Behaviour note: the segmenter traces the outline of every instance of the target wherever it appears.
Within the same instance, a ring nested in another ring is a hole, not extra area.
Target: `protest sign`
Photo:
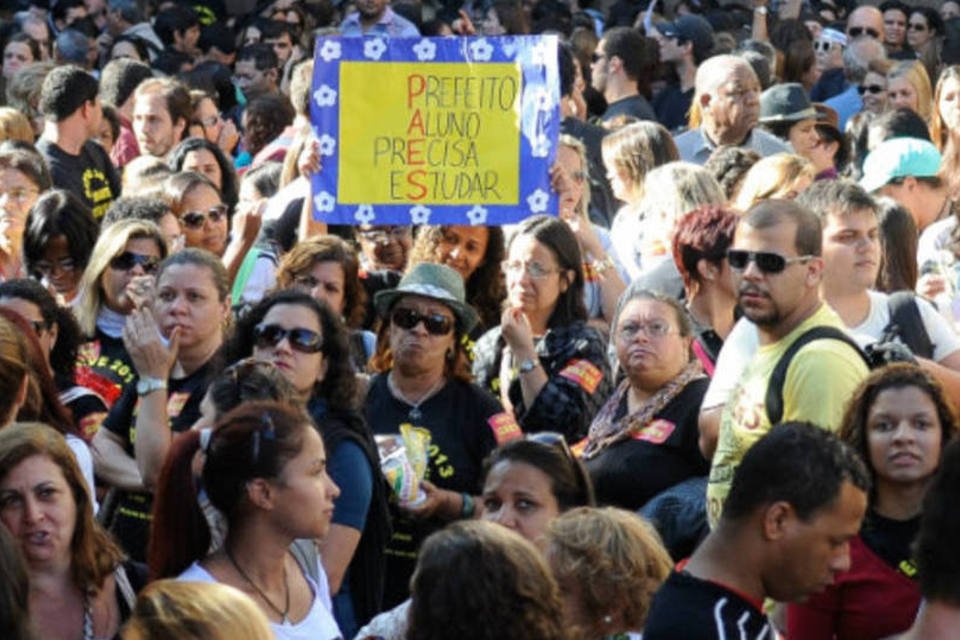
[[[536,213],[556,212],[558,199],[550,187],[549,168],[555,159],[560,119],[556,36],[515,36],[503,37],[389,39],[384,37],[345,38],[321,37],[317,40],[311,106],[312,126],[319,142],[322,170],[311,177],[314,219],[336,224],[461,224],[496,225],[514,223]]]

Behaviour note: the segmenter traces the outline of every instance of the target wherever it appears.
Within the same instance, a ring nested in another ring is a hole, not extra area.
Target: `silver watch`
[[[139,396],[143,396],[158,390],[163,390],[167,389],[167,381],[164,379],[153,377],[141,377],[136,384],[136,391]]]
[[[519,374],[524,374],[529,372],[540,366],[538,359],[534,358],[527,358],[520,362],[518,368]]]

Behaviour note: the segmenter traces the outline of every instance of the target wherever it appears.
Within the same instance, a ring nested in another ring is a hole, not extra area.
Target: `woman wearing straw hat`
[[[384,604],[388,609],[405,599],[421,541],[451,520],[473,517],[482,478],[482,461],[499,443],[520,435],[519,429],[498,402],[472,383],[469,360],[461,339],[478,321],[477,313],[465,300],[464,285],[459,273],[446,266],[422,262],[409,271],[396,288],[378,292],[373,303],[383,321],[371,367],[379,373],[371,380],[366,402],[367,420],[374,434],[398,434],[402,425],[410,425],[419,434],[429,434],[429,459],[423,488],[425,495],[422,503],[401,508],[394,513],[394,537],[388,545],[387,583]]]

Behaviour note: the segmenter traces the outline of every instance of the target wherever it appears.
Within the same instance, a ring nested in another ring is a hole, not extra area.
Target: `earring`
[[[613,621],[612,616],[608,614],[604,616],[602,620],[604,624],[608,625],[612,624]]]

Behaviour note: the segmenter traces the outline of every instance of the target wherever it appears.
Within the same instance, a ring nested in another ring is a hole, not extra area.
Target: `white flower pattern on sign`
[[[323,134],[318,138],[319,153],[324,156],[331,156],[334,154],[336,146],[336,140],[328,134]]]
[[[364,57],[374,60],[379,60],[383,54],[387,49],[387,46],[383,40],[379,38],[374,38],[364,42]]]
[[[516,55],[518,48],[517,41],[513,38],[505,38],[502,43],[501,47],[505,55],[512,60]]]
[[[534,65],[546,65],[549,59],[547,46],[545,42],[540,42],[531,49],[531,60]]]
[[[320,57],[326,62],[331,62],[329,61],[340,59],[342,52],[341,47],[341,43],[335,40],[329,39],[324,41],[319,53]]]
[[[531,156],[539,158],[544,158],[548,156],[551,146],[550,142],[546,134],[541,132],[534,135],[530,140],[531,148]]]
[[[320,107],[328,107],[336,104],[337,96],[337,91],[325,84],[323,84],[314,92],[313,97],[316,103]]]
[[[538,188],[526,198],[527,203],[532,213],[541,213],[545,211],[549,202],[549,195],[541,189]]]
[[[314,197],[314,204],[317,211],[322,212],[329,212],[333,211],[335,203],[334,197],[326,191],[322,191]]]
[[[480,205],[475,205],[466,213],[471,225],[481,225],[485,223],[487,219],[488,210],[484,207]]]
[[[360,224],[370,224],[376,217],[373,207],[370,205],[360,205],[356,211],[354,217]]]
[[[434,60],[436,55],[436,44],[427,39],[423,39],[412,48],[418,59],[420,61]]]
[[[471,43],[469,46],[473,59],[480,61],[489,61],[493,53],[493,46],[489,44],[486,39],[481,38]]]
[[[431,213],[431,211],[428,207],[421,205],[416,205],[410,209],[411,223],[418,225],[428,224]]]

